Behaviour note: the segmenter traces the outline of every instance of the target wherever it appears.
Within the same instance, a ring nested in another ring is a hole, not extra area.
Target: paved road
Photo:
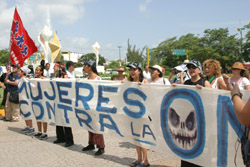
[[[9,167],[31,167],[35,166],[40,167],[44,167],[48,166],[55,167],[73,167],[77,166],[88,167],[118,167],[129,166],[130,163],[135,160],[136,156],[135,146],[118,138],[115,138],[108,134],[105,134],[105,142],[106,146],[104,155],[96,157],[94,151],[84,152],[81,151],[83,147],[87,145],[88,135],[87,130],[73,129],[75,145],[66,148],[61,144],[53,144],[55,137],[55,126],[48,126],[48,132],[49,138],[46,140],[40,140],[33,137],[22,134],[20,130],[25,127],[25,122],[22,120],[18,122],[8,122],[0,121],[0,166]],[[155,152],[149,150],[148,155],[151,167],[180,167],[180,160],[173,159]]]

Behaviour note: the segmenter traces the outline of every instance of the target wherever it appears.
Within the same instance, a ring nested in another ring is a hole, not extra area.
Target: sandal
[[[139,161],[135,161],[129,165],[132,167],[135,167],[139,165],[141,163]]]
[[[149,167],[150,166],[149,162],[148,164],[142,163],[140,163],[136,166],[143,167]]]

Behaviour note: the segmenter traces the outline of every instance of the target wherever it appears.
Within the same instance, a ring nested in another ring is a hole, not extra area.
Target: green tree
[[[9,64],[10,58],[9,50],[7,49],[3,49],[1,50],[0,51],[0,65],[3,66],[7,64],[8,62]]]
[[[168,39],[160,43],[158,47],[156,48],[157,52],[155,55],[151,56],[151,60],[153,56],[157,58],[157,54],[160,55],[158,56],[163,58],[159,59],[158,57],[157,62],[159,64],[165,65],[163,66],[173,67],[177,65],[182,64],[183,60],[187,59],[186,58],[186,55],[180,55],[182,56],[176,55],[171,55],[170,50],[173,49],[188,49],[189,55],[189,56],[192,55],[192,50],[196,50],[197,51],[199,44],[199,38],[193,34],[189,34],[182,36],[178,39],[175,37]],[[194,54],[193,57],[195,57]]]
[[[229,35],[229,32],[227,28],[224,29],[222,28],[218,29],[209,30],[211,29],[209,29],[204,31],[204,37],[201,38],[201,43],[204,48],[210,47],[209,51],[211,52],[205,52],[204,60],[209,58],[214,59],[220,61],[222,67],[228,66],[229,65],[231,66],[234,61],[240,60],[239,54],[240,40],[235,38],[236,34],[234,35]]]
[[[203,36],[199,37],[199,35],[190,34],[184,35],[179,38],[175,37],[168,39],[160,43],[158,47],[155,48],[155,52],[150,55],[150,59],[152,63],[166,66],[171,67],[181,64],[186,57],[185,55],[183,56],[171,55],[170,50],[173,49],[188,49],[189,59],[196,59],[202,62],[208,59],[214,59],[219,60],[223,68],[224,67],[229,65],[231,66],[233,62],[240,59],[239,54],[239,39],[234,38],[237,35],[229,35],[229,32],[227,28],[221,28],[219,29],[214,29],[210,30],[210,29],[205,30]]]
[[[250,28],[250,22],[249,24],[244,26],[248,31],[245,36],[246,41],[247,42],[243,43],[243,51],[242,55],[244,60],[246,61],[250,61],[250,30],[249,32]]]
[[[86,61],[91,60],[96,61],[96,55],[93,53],[87,53],[89,54],[82,55],[79,60],[79,62],[83,62],[82,63]],[[98,64],[101,65],[103,65],[105,62],[106,64],[106,62],[105,58],[100,55],[99,56],[99,60]]]
[[[110,64],[105,67],[106,69],[110,69],[109,68],[113,70],[119,69],[118,68],[120,64],[119,60],[115,60],[117,61],[111,61]]]
[[[146,59],[145,55],[143,54],[144,50],[145,52],[146,46],[140,51],[140,49],[136,49],[136,45],[132,46],[129,42],[129,39],[128,42],[127,54],[126,54],[128,62],[133,62],[137,61],[143,63]]]

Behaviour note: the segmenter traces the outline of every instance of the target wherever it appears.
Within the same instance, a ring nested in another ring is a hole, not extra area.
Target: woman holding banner
[[[116,77],[115,76],[113,80],[117,81],[121,81],[123,82],[128,79],[127,78],[124,74],[123,76],[123,74],[125,70],[123,66],[120,66],[117,71],[118,71],[118,75]]]
[[[46,139],[48,138],[47,133],[47,122],[45,122],[37,121],[38,130],[38,134],[37,132],[34,136],[41,139]],[[38,66],[37,66],[35,70],[34,78],[44,79],[47,78],[43,76],[43,70],[44,66],[42,65]],[[43,134],[42,131],[42,127],[43,129]]]
[[[201,63],[197,60],[191,60],[187,65],[188,71],[191,77],[192,78],[184,82],[184,85],[196,85],[196,87],[200,89],[200,88],[205,87],[211,87],[210,83],[202,77],[202,68]],[[201,166],[182,160],[181,161],[181,167],[199,167]]]
[[[56,127],[56,135],[57,139],[52,143],[58,144],[56,143],[64,143],[65,141],[65,147],[69,147],[73,145],[74,145],[73,136],[71,127],[57,126]],[[62,62],[58,61],[59,62],[56,62],[53,69],[54,69],[54,77],[57,78],[69,78],[65,70],[65,66]]]
[[[142,70],[141,63],[137,62],[134,62],[127,66],[127,67],[131,68],[129,70],[130,75],[129,80],[133,82],[137,82],[139,83],[143,82],[143,75]],[[139,146],[136,146],[137,156],[138,156],[137,160],[130,164],[131,167],[146,167],[150,166],[150,165],[147,158],[147,149],[143,148]]]
[[[227,90],[227,86],[224,81],[222,77],[221,76],[221,66],[219,61],[212,59],[208,59],[203,63],[203,67],[205,75],[206,75],[205,79],[210,83],[212,88],[221,89]]]
[[[88,146],[85,147],[81,150],[84,151],[88,151],[93,150],[95,149],[95,145],[97,145],[98,151],[94,154],[97,156],[104,154],[105,150],[104,152],[105,145],[104,142],[104,138],[103,134],[99,134],[93,133],[89,131],[88,130],[89,135],[89,139]],[[85,62],[84,63],[84,72],[88,74],[89,77],[87,78],[90,80],[101,80],[101,77],[98,76],[98,73],[96,67],[96,63],[94,61],[90,60],[89,60]]]
[[[21,132],[27,134],[25,135],[30,135],[34,133],[35,129],[34,131],[32,120],[32,119],[28,120],[25,120],[26,126],[25,128],[21,130]],[[26,66],[27,67],[23,66],[24,67],[20,68],[18,74],[20,78],[28,78],[27,76],[31,70]]]
[[[195,88],[201,89],[203,87],[211,87],[210,83],[202,77],[202,67],[200,61],[196,60],[191,60],[187,65],[188,70],[189,74],[191,77],[191,79],[185,81],[184,84],[185,85],[193,85],[197,87]],[[186,160],[181,160],[181,167],[199,167],[201,166],[185,161]],[[172,86],[177,86],[177,84],[172,84]],[[183,75],[183,73],[180,74]],[[181,78],[183,81],[182,77]]]
[[[228,76],[224,74],[223,77],[224,80],[227,85],[227,89],[230,90],[233,88],[233,84],[237,83],[239,87],[240,90],[246,89],[244,90],[250,90],[250,87],[249,74],[248,70],[246,70],[241,62],[235,62],[232,67],[232,72],[233,76],[232,77],[228,77]]]

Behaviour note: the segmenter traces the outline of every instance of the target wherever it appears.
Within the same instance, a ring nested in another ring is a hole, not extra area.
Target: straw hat
[[[235,62],[232,67],[233,68],[238,69],[245,70],[244,66],[243,65],[241,62]]]
[[[125,70],[123,66],[120,66],[117,71],[120,72],[118,71],[124,72]]]

